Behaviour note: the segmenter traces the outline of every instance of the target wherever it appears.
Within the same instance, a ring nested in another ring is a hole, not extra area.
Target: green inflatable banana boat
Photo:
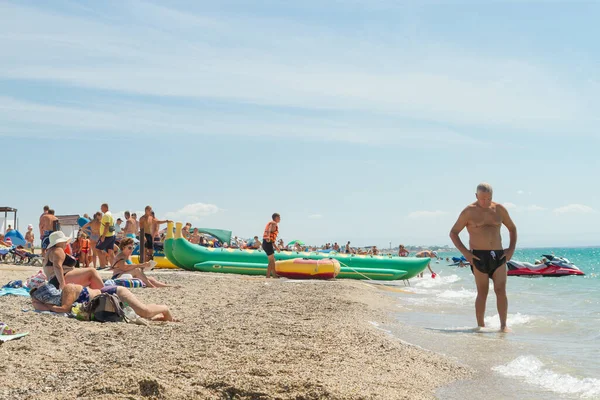
[[[266,254],[259,250],[247,250],[223,248],[209,248],[193,244],[182,237],[182,224],[178,222],[173,237],[173,223],[169,223],[167,229],[167,237],[164,244],[165,255],[173,264],[185,270],[253,275],[266,275],[268,260]],[[335,253],[329,254],[310,252],[285,252],[275,253],[276,260],[286,260],[298,258],[317,259],[333,258],[339,261],[341,265],[341,271],[337,278],[358,279],[388,280],[409,279],[414,277],[425,269],[430,260],[429,258],[396,257],[386,256],[352,255]]]

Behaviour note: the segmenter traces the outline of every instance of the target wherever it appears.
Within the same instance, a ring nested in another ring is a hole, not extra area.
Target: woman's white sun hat
[[[49,249],[55,246],[56,244],[61,243],[65,243],[70,242],[71,238],[66,236],[62,231],[58,231],[51,233],[49,237],[49,244],[47,248]]]

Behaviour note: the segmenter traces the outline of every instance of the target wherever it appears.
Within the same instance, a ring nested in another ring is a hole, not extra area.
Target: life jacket
[[[90,241],[87,239],[85,239],[81,241],[80,246],[80,251],[86,251],[86,252],[90,250]]]
[[[263,239],[272,242],[270,243],[275,243],[276,239],[278,235],[278,226],[279,225],[275,224],[276,228],[273,232],[270,232],[270,225],[275,222],[270,222],[266,225],[265,230],[263,235]]]

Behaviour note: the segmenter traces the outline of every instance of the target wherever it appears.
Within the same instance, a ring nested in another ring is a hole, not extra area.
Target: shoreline
[[[343,399],[432,399],[439,388],[472,375],[472,370],[436,353],[408,344],[377,327],[398,324],[391,315],[394,303],[392,297],[372,285],[347,280],[331,281],[290,281],[222,274],[169,271],[150,273],[163,281],[182,285],[183,289],[132,289],[142,301],[168,305],[181,323],[151,323],[149,327],[127,324],[102,324],[21,311],[32,306],[27,297],[2,296],[2,321],[21,332],[30,332],[28,337],[1,345],[5,360],[0,381],[0,398],[149,398],[316,399],[320,398]],[[39,269],[1,265],[0,284],[16,279],[24,280]]]

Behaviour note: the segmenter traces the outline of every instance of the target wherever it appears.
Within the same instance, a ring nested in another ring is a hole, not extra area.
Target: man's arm
[[[495,207],[500,211],[502,218],[502,222],[506,227],[509,231],[510,241],[509,247],[505,251],[506,262],[510,261],[514,254],[516,248],[517,238],[517,230],[516,226],[512,220],[506,208],[499,204]]]
[[[272,222],[270,223],[269,232],[270,234],[274,232],[275,232],[276,228],[276,223]],[[278,245],[276,239],[274,242],[273,240],[273,245],[274,249],[280,252],[280,249]]]
[[[461,240],[459,236],[460,232],[467,226],[468,220],[468,209],[464,209],[459,216],[455,224],[452,228],[450,232],[450,237],[453,243],[459,252],[472,264],[474,256],[464,245]]]

